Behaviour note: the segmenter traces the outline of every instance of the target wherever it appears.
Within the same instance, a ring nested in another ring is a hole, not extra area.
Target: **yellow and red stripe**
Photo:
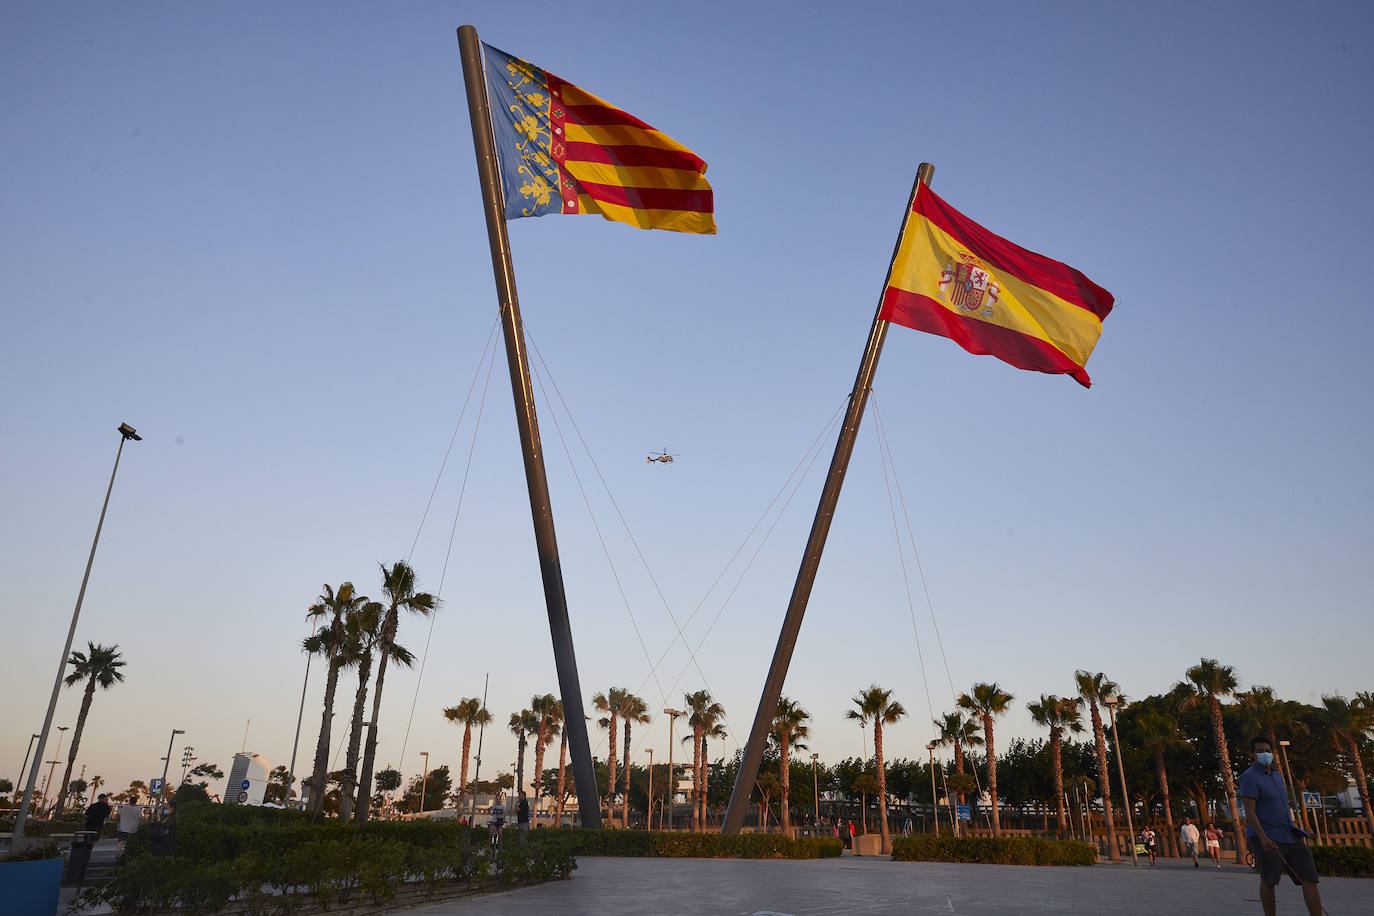
[[[1086,387],[1092,384],[1085,368],[1115,298],[1074,268],[1015,245],[962,215],[923,184],[918,190],[883,299],[880,318],[910,328],[950,338],[972,354],[994,356],[1020,369],[1070,375]]]
[[[591,94],[546,72],[553,140],[549,149],[559,168],[559,187],[564,213],[599,213],[606,218],[645,228],[707,234],[715,234],[712,188],[705,178],[706,163],[692,151],[660,131]]]

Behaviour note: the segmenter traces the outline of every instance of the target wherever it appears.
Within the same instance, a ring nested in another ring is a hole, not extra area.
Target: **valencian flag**
[[[1091,382],[1085,368],[1115,298],[1072,267],[1019,247],[968,219],[921,183],[894,264],[878,317],[893,323],[950,338],[970,353],[994,356],[1018,368],[1070,375],[1087,388]]]
[[[552,213],[600,213],[604,218],[646,228],[706,234],[715,234],[712,189],[704,177],[706,163],[685,146],[633,116],[531,64],[483,43],[487,93],[504,194],[506,220]]]

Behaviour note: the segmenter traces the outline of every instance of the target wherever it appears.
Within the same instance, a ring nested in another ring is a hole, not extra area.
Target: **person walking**
[[[1254,762],[1241,776],[1237,793],[1243,804],[1247,823],[1246,838],[1260,874],[1260,899],[1264,916],[1275,916],[1276,908],[1275,888],[1285,874],[1302,888],[1303,899],[1311,916],[1321,916],[1319,881],[1313,856],[1305,841],[1308,834],[1292,823],[1286,787],[1276,766],[1271,741],[1264,737],[1254,737],[1250,743]]]
[[[1185,817],[1183,825],[1180,830],[1180,836],[1181,844],[1185,854],[1191,857],[1195,868],[1199,866],[1199,859],[1197,847],[1200,837],[1198,829],[1192,822],[1190,818]]]
[[[143,812],[141,807],[132,801],[122,806],[117,817],[117,839],[116,857],[122,855],[125,844],[130,837],[138,830],[142,817]]]
[[[1147,825],[1142,832],[1141,839],[1145,847],[1152,867],[1156,864],[1156,846],[1157,836],[1155,832],[1151,827]]]
[[[85,808],[83,830],[98,833],[102,830],[104,822],[108,819],[111,813],[111,808],[108,803],[108,795],[101,793],[96,802]]]
[[[530,826],[530,806],[525,792],[520,790],[516,810],[518,831],[521,841],[527,839]]]
[[[1220,842],[1222,834],[1216,827],[1214,823],[1209,822],[1204,834],[1207,852],[1217,868],[1221,869],[1221,853]]]

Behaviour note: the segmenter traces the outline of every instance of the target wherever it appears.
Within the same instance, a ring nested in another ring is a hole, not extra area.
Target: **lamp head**
[[[1119,702],[1119,697],[1113,695],[1109,695],[1103,699],[1103,703],[1110,708],[1114,708]]]
[[[926,746],[926,750],[933,751],[937,746],[935,742],[931,740]]]
[[[1285,747],[1290,746],[1291,742],[1289,740],[1281,739],[1278,742],[1280,746]]]
[[[135,429],[126,423],[121,423],[118,430],[126,441],[131,439],[135,441],[141,441],[142,437],[137,434]]]

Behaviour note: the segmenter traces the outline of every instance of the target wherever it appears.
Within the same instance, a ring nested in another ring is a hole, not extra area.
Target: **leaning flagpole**
[[[559,686],[565,713],[564,727],[567,731],[582,827],[600,828],[600,804],[593,767],[546,476],[504,212],[504,203],[492,130],[479,41],[475,28],[466,24],[457,30],[491,254],[515,405]]]
[[[722,826],[723,834],[738,834],[741,830],[793,652],[865,408],[889,323],[880,318],[883,298],[881,294],[832,460],[780,635]],[[920,184],[930,184],[934,166],[923,162],[918,169],[883,286],[886,292]]]

